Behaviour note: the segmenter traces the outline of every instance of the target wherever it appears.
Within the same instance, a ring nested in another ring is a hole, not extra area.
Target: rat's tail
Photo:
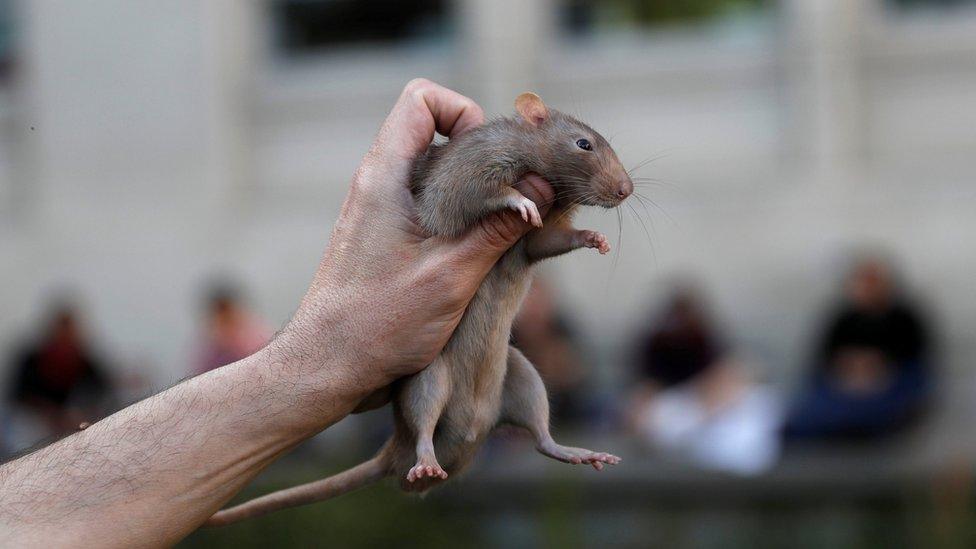
[[[246,519],[261,516],[282,509],[330,499],[348,493],[384,478],[389,474],[390,464],[389,445],[371,459],[338,474],[316,481],[271,493],[216,513],[206,521],[205,526],[222,526]]]

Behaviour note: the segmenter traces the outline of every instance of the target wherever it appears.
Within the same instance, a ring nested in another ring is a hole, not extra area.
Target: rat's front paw
[[[535,203],[526,197],[516,192],[515,195],[510,195],[506,201],[506,206],[511,209],[520,213],[524,221],[529,222],[536,227],[543,227],[542,218]]]
[[[600,254],[606,255],[611,249],[608,238],[601,233],[589,230],[584,230],[579,233],[583,247],[594,248],[598,250]]]

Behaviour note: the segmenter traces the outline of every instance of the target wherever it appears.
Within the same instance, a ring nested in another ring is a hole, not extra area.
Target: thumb
[[[525,222],[517,212],[510,210],[504,210],[491,213],[474,226],[458,241],[454,251],[457,260],[462,264],[481,267],[484,272],[488,271],[503,254],[528,232],[534,228],[530,223]],[[529,174],[514,186],[517,190],[536,204],[542,217],[550,209],[555,195],[549,183],[537,175]]]

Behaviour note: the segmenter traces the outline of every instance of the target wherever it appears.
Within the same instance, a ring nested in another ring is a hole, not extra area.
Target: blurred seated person
[[[537,369],[547,388],[552,416],[562,424],[571,424],[587,419],[584,401],[583,382],[586,373],[577,344],[576,336],[569,320],[559,309],[555,301],[552,288],[541,275],[534,279],[513,325],[511,341]]]
[[[859,260],[848,276],[843,300],[837,312],[831,316],[824,329],[811,377],[795,405],[785,427],[785,436],[792,438],[823,438],[832,437],[863,438],[897,432],[922,413],[932,382],[930,349],[928,329],[916,309],[900,295],[890,265],[876,257]]]
[[[223,283],[213,287],[208,297],[205,323],[200,352],[195,373],[199,374],[237,361],[254,353],[262,348],[270,341],[272,333],[258,317],[250,312],[244,304],[239,292],[228,284]]]
[[[776,435],[780,425],[779,407],[771,391],[753,381],[744,362],[730,356],[698,293],[688,288],[680,288],[673,293],[663,313],[639,342],[637,352],[638,372],[637,387],[631,394],[630,427],[654,446],[679,459],[688,459],[702,467],[746,474],[763,471],[775,461],[779,447]]]
[[[112,392],[105,366],[93,352],[86,339],[74,307],[66,303],[55,307],[46,326],[36,341],[26,344],[14,357],[11,370],[13,375],[9,393],[10,417],[7,423],[6,444],[9,450],[20,450],[45,438],[62,435],[77,429],[82,422],[93,422],[108,411]]]
[[[690,288],[683,287],[674,290],[663,310],[649,325],[649,330],[638,337],[635,354],[636,372],[636,386],[632,394],[632,411],[640,412],[651,398],[663,390],[681,385],[697,377],[715,364],[723,353],[721,338],[711,321],[697,293]]]

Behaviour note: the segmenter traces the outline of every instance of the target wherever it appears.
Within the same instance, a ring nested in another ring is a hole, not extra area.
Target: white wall
[[[81,296],[100,342],[133,368],[150,366],[153,380],[163,383],[183,374],[194,301],[201,274],[221,258],[237,230],[230,222],[236,215],[233,162],[241,155],[235,141],[242,110],[233,96],[244,89],[234,72],[235,59],[220,47],[221,25],[234,22],[234,3],[200,3],[188,1],[150,4],[106,0],[91,2],[23,2],[24,54],[10,127],[22,154],[12,184],[18,196],[0,239],[5,283],[0,295],[0,336],[4,349],[36,321],[52,291],[67,289]]]
[[[579,113],[609,136],[627,165],[664,154],[640,172],[664,183],[643,189],[666,213],[649,209],[652,246],[628,209],[618,261],[581,252],[547,267],[611,377],[627,338],[671,277],[690,272],[713,291],[720,310],[740,338],[770,360],[778,379],[797,366],[810,322],[824,306],[849,247],[867,243],[889,247],[903,262],[910,281],[921,287],[944,317],[957,349],[972,339],[976,313],[970,273],[976,272],[976,170],[969,154],[976,146],[976,17],[897,20],[872,8],[869,2],[830,1],[825,9],[856,22],[836,29],[825,19],[807,21],[813,3],[794,0],[757,30],[666,33],[652,40],[623,36],[579,45],[556,38],[544,2],[518,25],[540,28],[535,40],[486,51],[508,27],[477,18],[502,17],[486,0],[466,0],[459,11],[468,25],[485,32],[446,51],[363,49],[299,63],[282,63],[262,53],[261,10],[257,4],[176,2],[147,5],[103,1],[29,3],[28,71],[14,133],[28,147],[30,164],[19,172],[16,222],[0,224],[3,283],[0,289],[0,349],[35,321],[44,297],[53,286],[76,288],[85,297],[97,337],[132,369],[147,368],[156,384],[169,383],[185,373],[200,286],[211,273],[233,272],[249,286],[255,306],[276,324],[286,321],[313,271],[351,174],[403,83],[423,75],[457,88],[501,113],[508,109],[506,96],[532,87],[556,107]],[[591,212],[578,222],[616,235],[616,213]]]

